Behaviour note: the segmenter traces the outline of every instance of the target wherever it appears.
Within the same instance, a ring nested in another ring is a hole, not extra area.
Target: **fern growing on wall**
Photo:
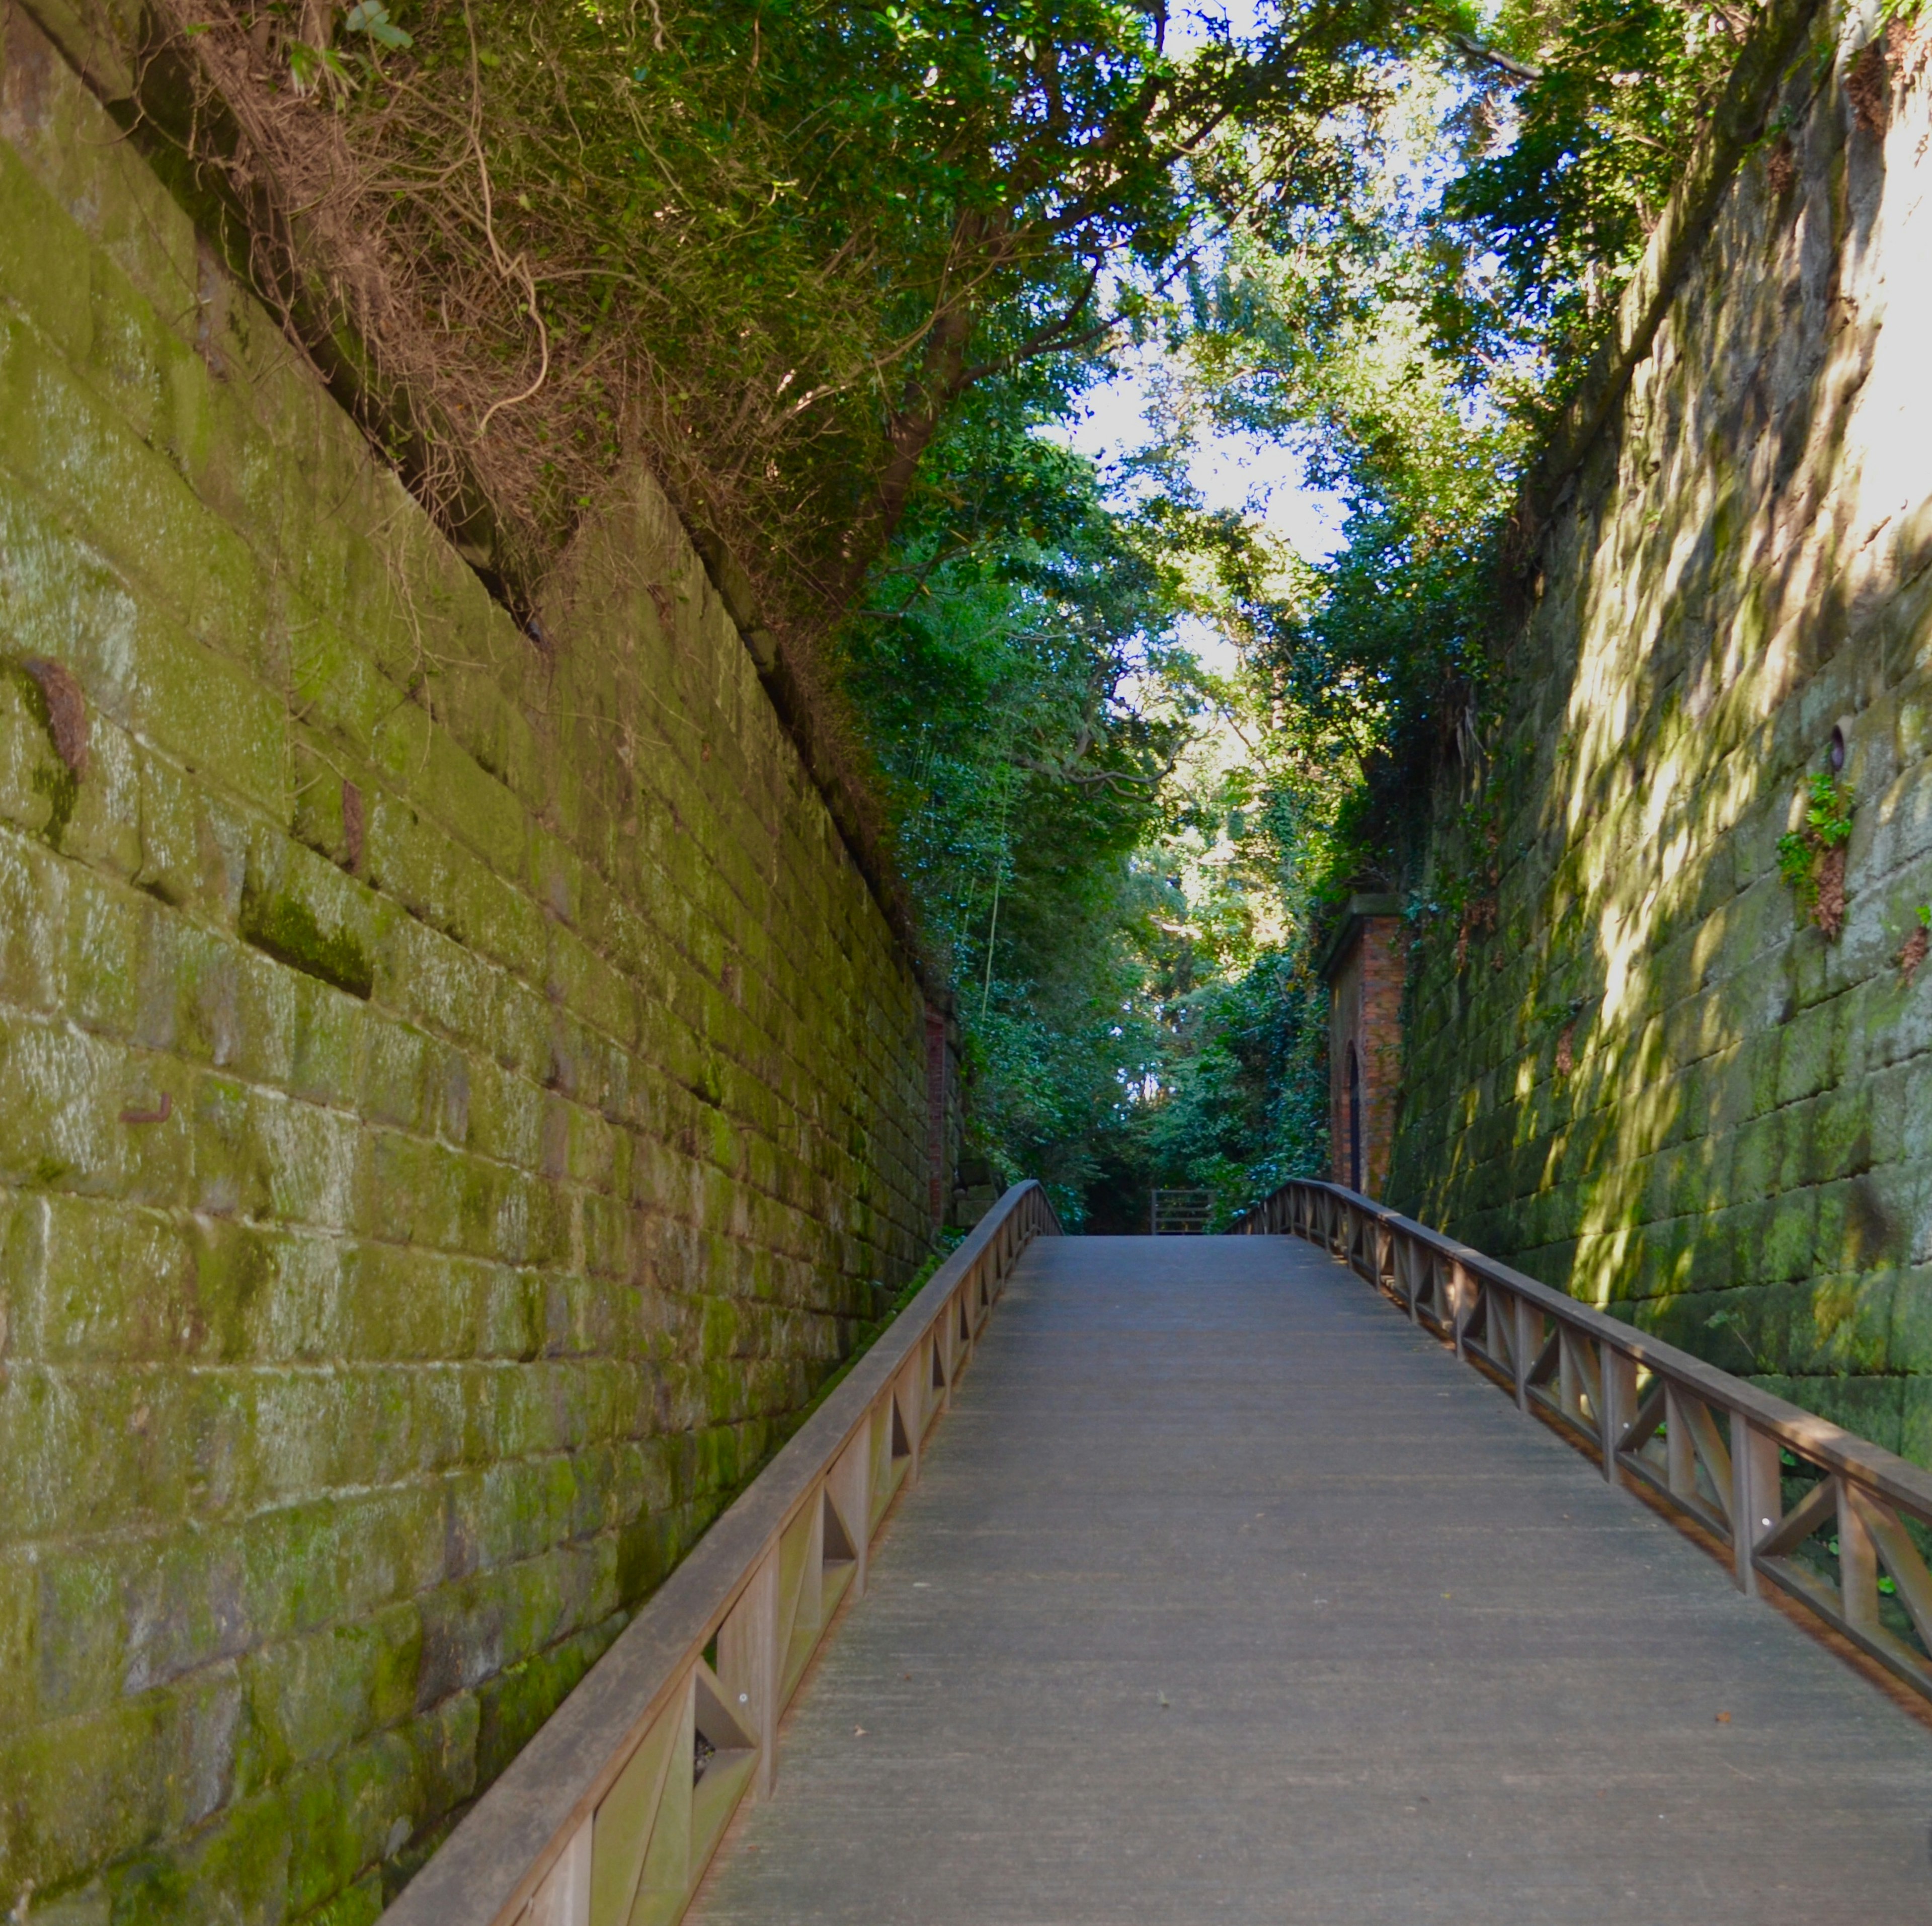
[[[1780,838],[1778,850],[1780,877],[1796,892],[1803,913],[1831,940],[1835,940],[1842,930],[1845,913],[1845,846],[1851,832],[1854,808],[1850,791],[1834,772],[1815,772],[1808,780],[1809,800],[1802,824]]]

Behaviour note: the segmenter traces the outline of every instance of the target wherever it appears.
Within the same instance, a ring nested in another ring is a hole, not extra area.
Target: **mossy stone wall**
[[[1929,1465],[1932,1461],[1932,969],[1911,970],[1918,907],[1932,901],[1932,243],[1926,41],[1895,27],[1876,52],[1876,11],[1822,7],[1624,395],[1545,531],[1490,760],[1443,795],[1430,878],[1419,893],[1394,1194],[1405,1209]],[[1779,874],[1778,842],[1797,824],[1808,779],[1828,771],[1834,727],[1841,729],[1854,812],[1843,931],[1828,936]]]
[[[364,1921],[575,1682],[774,1438],[930,1241],[923,997],[688,543],[650,484],[580,542],[534,644],[489,597],[250,301],[26,13],[7,5],[0,33],[0,1916],[70,1922]]]

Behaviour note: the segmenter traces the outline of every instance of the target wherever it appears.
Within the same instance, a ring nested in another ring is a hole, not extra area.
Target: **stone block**
[[[0,664],[0,820],[56,849],[61,846],[77,802],[80,782],[58,752],[48,718],[46,700],[32,675],[16,660]]]
[[[0,268],[13,304],[29,316],[44,337],[66,344],[68,352],[82,357],[91,352],[93,320],[90,256],[86,247],[47,245],[46,232],[71,227],[44,185],[27,170],[11,142],[0,149]]]
[[[289,820],[289,719],[283,698],[218,650],[164,629],[146,640],[134,697],[134,722],[143,740],[190,769],[220,768],[224,790],[266,811],[275,821]]]
[[[416,916],[465,947],[532,980],[542,976],[547,941],[544,918],[536,904],[518,889],[514,874],[507,878],[472,855],[448,829],[402,800],[380,797],[370,818],[366,867],[370,883]]]
[[[346,994],[367,1002],[376,992],[378,967],[386,953],[388,927],[394,920],[394,911],[324,858],[288,838],[258,833],[250,838],[232,915],[243,940],[285,968],[321,980]]]
[[[40,1696],[35,1675],[39,1640],[38,1611],[43,1580],[38,1550],[10,1544],[0,1544],[0,1730],[16,1731],[28,1726],[40,1714]]]
[[[332,1622],[351,1620],[428,1590],[440,1576],[442,1551],[440,1502],[427,1490],[412,1488],[322,1498],[259,1514],[240,1531],[245,1610],[263,1640],[320,1629]]]
[[[125,1622],[119,1659],[126,1690],[136,1693],[169,1684],[247,1649],[257,1634],[248,1606],[240,1551],[232,1535],[224,1533],[207,1545],[178,1537],[130,1553],[121,1561],[118,1606]]]
[[[207,1312],[193,1242],[172,1216],[88,1197],[50,1196],[43,1204],[41,1263],[34,1305],[20,1306],[22,1333],[38,1357],[52,1363],[160,1361],[198,1354],[208,1340]]]
[[[0,383],[10,426],[5,449],[10,465],[32,475],[100,550],[111,554],[187,626],[209,637],[236,660],[247,660],[250,644],[263,626],[260,584],[252,560],[238,535],[198,503],[167,455],[147,446],[139,429],[124,422],[57,357],[15,322],[0,327]],[[101,310],[100,290],[96,289],[97,323]]]
[[[141,859],[134,880],[137,885],[173,908],[190,904],[205,894],[204,864],[208,852],[202,840],[201,803],[190,782],[179,769],[159,757],[144,751],[138,752]],[[225,909],[226,878],[223,877],[215,892],[218,908]]]
[[[1815,1095],[1832,1086],[1836,1047],[1837,1014],[1828,1005],[1815,1005],[1795,1015],[1781,1029],[1777,1096],[1779,1105],[1790,1104]]]
[[[500,878],[513,884],[526,873],[526,819],[524,806],[502,784],[483,770],[447,730],[437,727],[418,704],[406,702],[392,708],[378,728],[371,746],[372,759],[400,791],[413,796],[446,832],[458,837]]]
[[[622,1619],[614,1613],[517,1665],[506,1668],[479,1690],[476,1762],[478,1778],[486,1781],[500,1772],[532,1737],[553,1706],[579,1681],[621,1630]]]
[[[133,1127],[120,1121],[119,1098],[142,1072],[122,1052],[53,1023],[0,1011],[0,1073],[10,1095],[0,1112],[0,1180],[22,1186],[56,1186],[124,1196],[148,1187],[141,1183],[142,1156],[129,1141]]]
[[[482,1708],[476,1694],[459,1694],[410,1721],[400,1733],[410,1750],[413,1769],[412,1798],[409,1815],[419,1830],[464,1808],[487,1782],[480,1778],[478,1760]],[[385,1838],[385,1849],[390,1852],[404,1820],[398,1819]]]
[[[422,1664],[416,1686],[418,1705],[430,1706],[458,1691],[471,1688],[503,1667],[539,1653],[562,1634],[578,1628],[570,1623],[572,1586],[570,1566],[561,1552],[550,1552],[438,1588],[422,1600],[424,1630]]]
[[[341,620],[322,603],[290,652],[290,698],[298,714],[326,738],[344,745],[358,766],[368,762],[383,718],[395,705],[398,692],[353,642]],[[314,759],[307,772],[320,788],[332,777],[339,783],[346,772],[319,743],[309,749]],[[339,790],[334,812],[339,817]]]
[[[52,852],[29,836],[0,830],[0,1003],[18,1010],[49,1016],[64,1006],[68,992],[64,973],[68,872]],[[5,700],[6,685],[0,680],[0,704]]]
[[[168,1816],[167,1774],[174,1761],[170,1705],[165,1694],[148,1694],[76,1716],[0,1732],[0,1790],[10,1822],[0,1842],[0,1890],[15,1893],[61,1886],[147,1846],[163,1832]]]
[[[194,1189],[197,1209],[208,1214],[264,1216],[326,1230],[346,1231],[356,1226],[360,1199],[367,1188],[372,1146],[351,1118],[340,1112],[211,1075],[201,1079],[194,1096]]]
[[[412,1602],[386,1606],[358,1624],[333,1625],[313,1634],[261,1647],[250,1654],[242,1670],[259,1783],[273,1783],[295,1767],[333,1756],[373,1733],[404,1722],[413,1711],[416,1680],[421,1660],[422,1627]]]

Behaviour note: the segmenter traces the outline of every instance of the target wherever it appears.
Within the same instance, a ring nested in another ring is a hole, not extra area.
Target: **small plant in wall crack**
[[[1802,825],[1780,838],[1778,848],[1780,875],[1796,892],[1801,908],[1829,940],[1835,940],[1843,928],[1846,908],[1845,845],[1851,832],[1853,811],[1850,791],[1834,772],[1824,772],[1808,778],[1809,802]]]

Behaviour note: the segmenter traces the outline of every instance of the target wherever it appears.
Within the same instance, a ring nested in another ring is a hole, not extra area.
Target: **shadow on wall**
[[[1744,163],[1624,399],[1552,520],[1527,621],[1510,656],[1514,702],[1480,793],[1447,799],[1442,820],[1492,807],[1502,824],[1493,921],[1487,937],[1431,932],[1418,958],[1394,1194],[1417,1214],[1918,1459],[1932,1463],[1931,971],[1918,976],[1909,945],[1932,890],[1932,692],[1923,658],[1932,625],[1932,516],[1924,460],[1932,435],[1922,319],[1932,310],[1932,208],[1920,191],[1928,128],[1928,44],[1897,28],[1876,43],[1843,13],[1820,11],[1815,44],[1782,82],[1765,140]],[[1803,824],[1838,729],[1852,820],[1842,857],[1842,928],[1830,932],[1839,884]],[[1468,864],[1467,831],[1445,827],[1433,855],[1439,872]]]

